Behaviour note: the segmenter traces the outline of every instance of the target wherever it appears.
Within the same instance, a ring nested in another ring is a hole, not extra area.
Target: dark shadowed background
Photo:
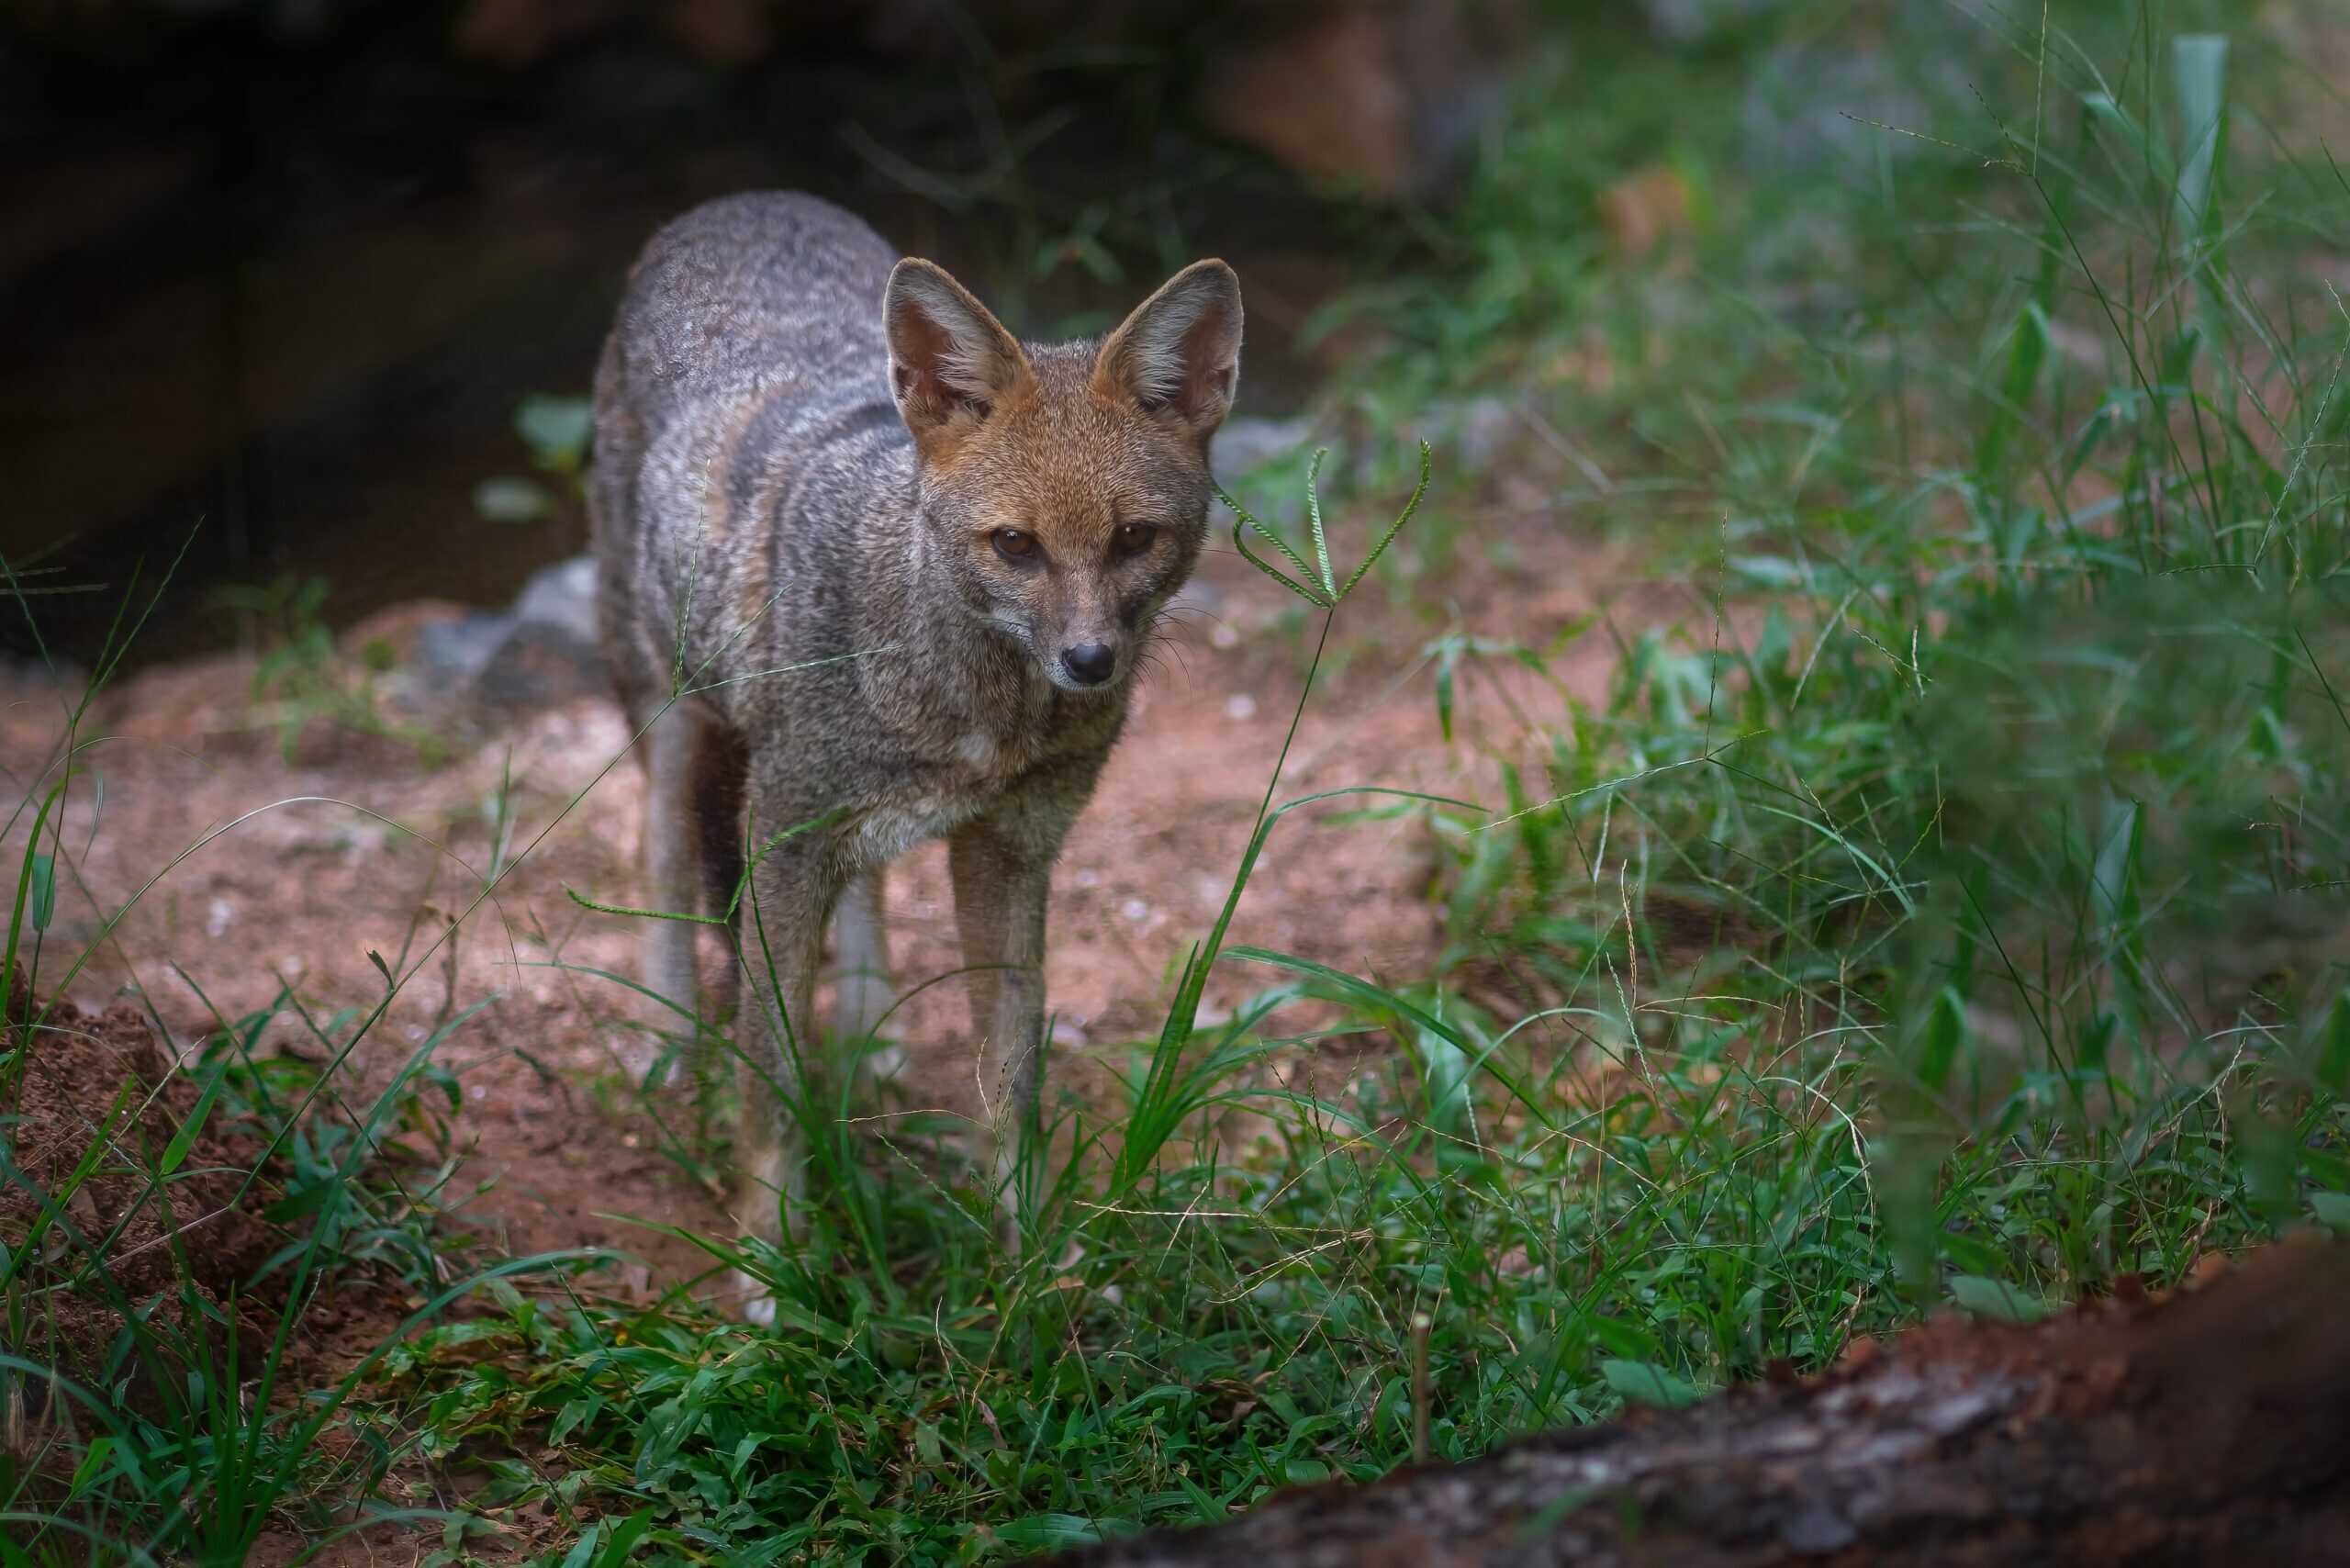
[[[209,588],[296,575],[330,580],[334,622],[416,596],[502,601],[531,569],[580,547],[576,507],[524,521],[486,521],[474,497],[484,476],[530,466],[512,416],[526,396],[583,392],[626,264],[655,227],[700,199],[748,187],[804,187],[851,206],[899,243],[964,274],[1018,330],[1041,335],[1096,330],[1183,260],[1225,253],[1248,278],[1250,339],[1244,408],[1260,415],[1293,405],[1314,373],[1300,330],[1336,291],[1417,245],[1413,209],[1438,206],[1503,102],[1510,62],[1558,29],[1504,4],[1152,4],[1021,0],[767,6],[757,0],[277,0],[16,6],[0,29],[0,457],[10,482],[0,553],[38,588],[50,646],[84,661],[100,646],[130,580],[187,553],[138,655],[166,658],[234,635]],[[8,617],[9,645],[26,649],[23,617]]]

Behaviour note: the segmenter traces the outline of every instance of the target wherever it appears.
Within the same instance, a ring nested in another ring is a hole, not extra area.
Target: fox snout
[[[1117,666],[1116,649],[1110,644],[1100,642],[1089,642],[1063,649],[1060,655],[1060,664],[1064,671],[1081,687],[1096,687],[1109,681]]]
[[[1152,599],[1162,590],[1159,583],[1123,585],[1102,579],[1074,583],[1065,580],[1055,585],[1064,591],[1035,606],[1033,647],[1047,678],[1059,689],[1075,693],[1099,691],[1114,686],[1131,670],[1133,649],[1140,640],[1138,630]]]

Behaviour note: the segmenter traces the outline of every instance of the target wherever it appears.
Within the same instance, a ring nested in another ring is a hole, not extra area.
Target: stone
[[[417,681],[427,692],[444,696],[462,693],[498,708],[544,707],[607,690],[597,626],[595,562],[585,554],[542,568],[528,579],[510,610],[472,612],[428,622],[417,630],[410,664]]]

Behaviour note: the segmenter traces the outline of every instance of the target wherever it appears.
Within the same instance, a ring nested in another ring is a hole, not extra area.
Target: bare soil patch
[[[218,657],[153,668],[103,697],[84,732],[80,766],[105,784],[75,790],[64,830],[72,858],[47,950],[102,949],[74,986],[85,1002],[133,997],[162,1024],[161,1060],[291,989],[312,1023],[281,1011],[262,1047],[337,1052],[386,993],[372,951],[404,981],[334,1079],[345,1105],[360,1106],[438,1029],[437,1061],[461,1086],[450,1129],[465,1163],[450,1199],[487,1245],[510,1255],[599,1247],[631,1253],[610,1286],[632,1296],[699,1277],[707,1257],[634,1221],[726,1233],[730,1219],[679,1154],[709,1146],[682,1096],[641,1090],[650,1047],[636,998],[611,978],[636,974],[637,924],[585,909],[568,895],[634,904],[641,780],[617,707],[591,695],[499,716],[444,766],[424,767],[408,745],[319,723],[302,732],[290,761],[252,714],[249,659]],[[1154,1033],[1183,958],[1221,908],[1290,722],[1307,648],[1291,599],[1223,549],[1203,566],[1202,612],[1175,633],[1055,877],[1047,983],[1057,1025],[1051,1092],[1114,1107],[1136,1042]],[[1296,814],[1277,828],[1240,905],[1230,938],[1393,980],[1419,975],[1439,937],[1432,844],[1416,819],[1332,823],[1346,800]],[[1497,757],[1516,750],[1542,776],[1524,724],[1559,720],[1556,694],[1530,681],[1507,704],[1466,695],[1452,745],[1440,735],[1421,649],[1443,626],[1426,623],[1348,650],[1299,724],[1279,796],[1371,784],[1489,801]],[[1520,549],[1516,567],[1465,599],[1474,631],[1537,643],[1628,588],[1653,614],[1655,590],[1636,588],[1607,551],[1558,535]],[[910,1058],[899,1110],[976,1111],[963,995],[951,981],[914,994],[899,1015]],[[889,918],[901,990],[959,967],[942,847],[932,846],[891,870]],[[59,693],[20,669],[0,706],[0,750],[23,760],[51,756],[62,713]],[[1596,633],[1569,645],[1551,674],[1585,700],[1600,697],[1614,648]],[[1302,1048],[1274,1069],[1335,1086],[1377,1041]],[[353,629],[352,646],[379,637],[402,649],[450,608],[420,603]],[[1205,1000],[1211,1016],[1280,977],[1236,964],[1220,968]],[[398,672],[386,680],[394,700],[429,710],[441,694],[401,689]],[[1340,644],[1380,618],[1368,602],[1340,623]]]
[[[275,1191],[246,1177],[262,1154],[252,1138],[198,1131],[167,1180],[153,1175],[197,1105],[197,1083],[174,1069],[138,1010],[119,1003],[94,1015],[68,1004],[39,1005],[18,979],[5,1008],[5,1038],[17,1052],[16,1091],[5,1105],[13,1170],[0,1188],[0,1242],[30,1259],[18,1276],[28,1307],[26,1340],[9,1350],[86,1384],[108,1384],[127,1309],[142,1314],[157,1339],[169,1346],[197,1328],[185,1290],[222,1313],[233,1300],[250,1327],[266,1332],[270,1297],[243,1290],[284,1234],[262,1216]],[[135,1356],[121,1368],[141,1390],[152,1368]]]

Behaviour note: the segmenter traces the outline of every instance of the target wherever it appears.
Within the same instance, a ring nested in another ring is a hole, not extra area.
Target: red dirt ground
[[[650,1108],[624,1074],[647,1050],[621,987],[550,963],[634,974],[633,924],[577,907],[564,889],[612,903],[641,901],[634,873],[641,783],[616,707],[590,697],[529,713],[436,770],[384,739],[313,728],[290,766],[251,718],[248,662],[228,657],[160,668],[105,695],[83,730],[84,770],[65,818],[69,859],[38,983],[95,1007],[141,992],[174,1050],[188,1050],[213,1023],[265,1007],[286,983],[317,1020],[382,999],[370,949],[416,970],[350,1060],[349,1101],[386,1081],[450,1006],[481,1006],[438,1051],[464,1087],[453,1135],[465,1158],[461,1214],[511,1253],[605,1246],[635,1253],[612,1287],[637,1294],[701,1271],[702,1254],[610,1215],[723,1232],[727,1217],[666,1156]],[[1153,1032],[1187,946],[1206,933],[1237,865],[1297,692],[1304,654],[1293,601],[1226,550],[1211,551],[1201,575],[1216,612],[1177,632],[1056,875],[1048,966],[1049,1000],[1059,1020],[1051,1092],[1110,1103],[1131,1043]],[[1388,620],[1388,638],[1365,645],[1386,607],[1367,596],[1345,610],[1334,644],[1348,655],[1315,692],[1281,783],[1281,797],[1359,783],[1494,800],[1493,756],[1524,751],[1526,739],[1501,702],[1464,684],[1459,743],[1442,742],[1419,650],[1441,627]],[[1414,819],[1330,825],[1304,812],[1274,831],[1230,936],[1372,976],[1411,977],[1438,940],[1428,830]],[[1463,600],[1466,629],[1537,643],[1632,586],[1607,551],[1555,538],[1520,550],[1518,566]],[[901,986],[957,967],[942,848],[932,845],[892,870],[889,907]],[[958,988],[946,984],[903,1009],[909,1104],[975,1109]],[[12,791],[26,791],[62,734],[62,700],[38,675],[0,672],[0,749]],[[1580,699],[1598,699],[1613,653],[1597,631],[1570,644],[1552,670]],[[477,908],[503,779],[511,779],[509,871]],[[1207,990],[1208,1009],[1226,1008],[1276,977],[1224,965]],[[352,633],[401,640],[439,609],[420,605]],[[1512,693],[1538,721],[1559,718],[1556,696],[1520,681]],[[316,1057],[322,1047],[286,1015],[266,1038]],[[1345,1073],[1351,1057],[1305,1052],[1291,1070]],[[1643,588],[1639,620],[1685,610]],[[29,812],[0,844],[16,865]],[[64,966],[96,941],[92,963],[68,982]],[[461,917],[455,946],[423,955]],[[100,922],[138,896],[111,934]]]
[[[120,1301],[144,1306],[157,1353],[169,1359],[199,1327],[175,1290],[184,1264],[209,1307],[223,1311],[284,1238],[260,1216],[276,1193],[242,1177],[262,1153],[257,1141],[207,1126],[185,1150],[173,1180],[159,1185],[149,1177],[199,1100],[196,1080],[174,1070],[136,1008],[116,1005],[96,1015],[33,1002],[20,976],[0,1009],[0,1039],[23,1051],[6,1103],[10,1161],[41,1193],[64,1200],[54,1215],[19,1182],[0,1186],[0,1237],[18,1248],[42,1226],[31,1258],[15,1275],[26,1320],[25,1342],[10,1348],[93,1390],[110,1385],[106,1364],[122,1325]],[[132,1403],[145,1405],[158,1364],[136,1357],[122,1369]],[[248,1327],[265,1333],[276,1298],[237,1303]],[[118,1296],[84,1283],[110,1277]],[[100,1138],[106,1148],[94,1162],[85,1158]],[[77,1414],[67,1402],[57,1412],[70,1420]]]

